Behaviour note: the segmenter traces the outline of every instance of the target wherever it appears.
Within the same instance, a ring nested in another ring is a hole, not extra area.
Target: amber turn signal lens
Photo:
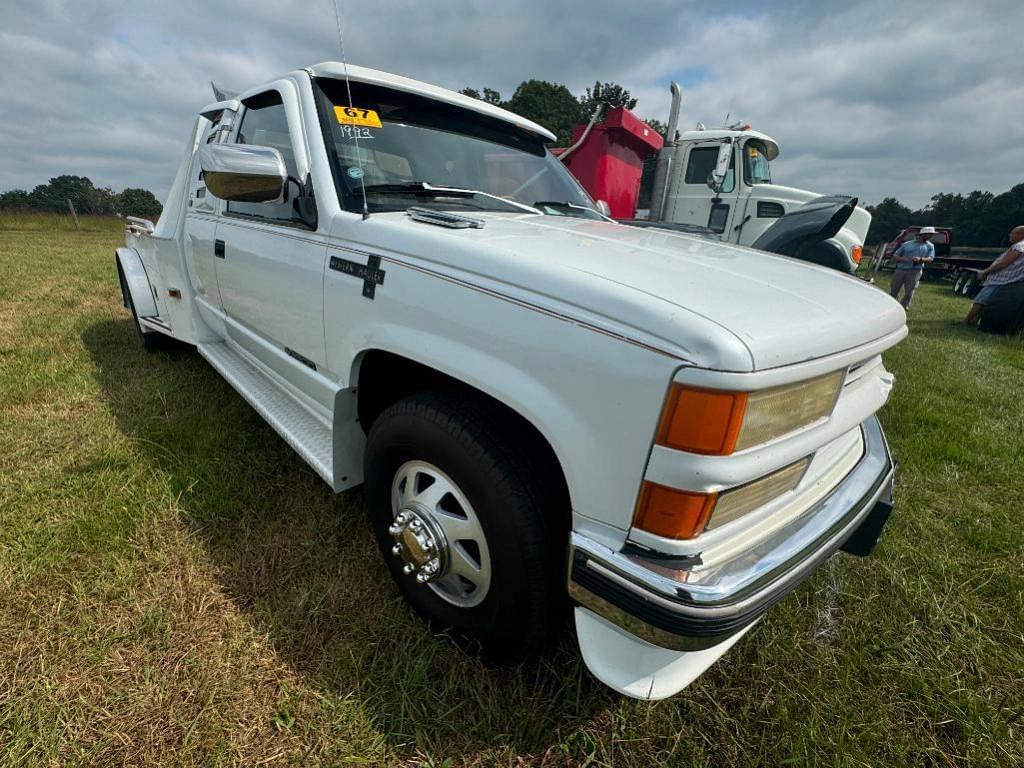
[[[863,250],[862,246],[858,245],[852,248],[851,255],[853,260],[856,264],[860,264],[862,257]]]
[[[726,455],[733,452],[742,426],[747,400],[746,393],[705,390],[673,384],[663,410],[657,436],[657,443],[674,449],[708,455]]]
[[[642,488],[634,519],[634,525],[643,530],[662,537],[677,539],[690,539],[700,534],[706,526],[715,505],[717,494],[699,494],[670,488],[645,481]]]

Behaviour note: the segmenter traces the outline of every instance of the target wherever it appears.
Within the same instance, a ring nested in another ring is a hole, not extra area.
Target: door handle
[[[223,259],[225,258],[225,244],[223,240],[216,239],[214,245],[214,256]]]

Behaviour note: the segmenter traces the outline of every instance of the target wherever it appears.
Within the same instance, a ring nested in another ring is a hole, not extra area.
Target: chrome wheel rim
[[[443,600],[458,607],[467,608],[480,604],[486,597],[491,582],[491,562],[488,545],[479,518],[463,492],[443,471],[428,462],[414,460],[405,463],[398,468],[393,479],[391,495],[392,522],[388,530],[395,542],[390,553],[402,561],[404,575],[429,588]]]

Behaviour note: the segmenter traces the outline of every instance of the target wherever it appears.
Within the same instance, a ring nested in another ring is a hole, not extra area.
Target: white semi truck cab
[[[337,493],[363,484],[369,519],[396,589],[423,616],[470,637],[492,658],[521,658],[561,627],[570,607],[587,667],[602,681],[630,697],[662,698],[683,689],[838,549],[865,555],[872,549],[890,510],[894,465],[877,417],[893,386],[880,355],[906,335],[905,312],[884,293],[834,271],[700,236],[624,225],[604,216],[546,145],[555,137],[545,129],[495,106],[414,80],[334,61],[295,71],[199,109],[160,221],[129,220],[126,244],[115,256],[125,306],[147,350],[169,337],[192,346]],[[731,195],[744,185],[755,134],[741,134],[726,224],[757,211]],[[675,146],[683,169],[704,141]],[[689,204],[675,184],[666,199],[681,212]]]
[[[773,138],[742,123],[726,128],[705,128],[699,124],[696,130],[677,132],[682,97],[679,85],[672,83],[673,100],[667,133],[669,138],[660,152],[649,219],[658,222],[706,228],[726,242],[760,248],[758,242],[778,220],[822,198],[821,194],[773,183],[771,164],[781,151]],[[847,272],[856,271],[872,216],[854,200],[849,216],[835,234],[828,238],[805,242],[798,239],[790,244],[791,256]]]

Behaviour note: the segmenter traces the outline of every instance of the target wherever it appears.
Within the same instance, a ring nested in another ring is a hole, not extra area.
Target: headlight
[[[794,489],[800,482],[810,462],[808,457],[771,474],[742,486],[720,493],[706,527],[710,530],[732,521],[764,505],[785,493]]]
[[[836,403],[845,375],[843,370],[805,381],[749,393],[701,389],[673,383],[664,406],[656,439],[657,444],[678,450],[709,455],[725,455],[773,440],[829,416]]]
[[[742,486],[718,493],[699,494],[670,488],[649,482],[643,484],[633,523],[636,527],[659,536],[676,539],[692,539],[707,529],[715,528],[739,518],[797,487],[811,461],[806,458]]]

